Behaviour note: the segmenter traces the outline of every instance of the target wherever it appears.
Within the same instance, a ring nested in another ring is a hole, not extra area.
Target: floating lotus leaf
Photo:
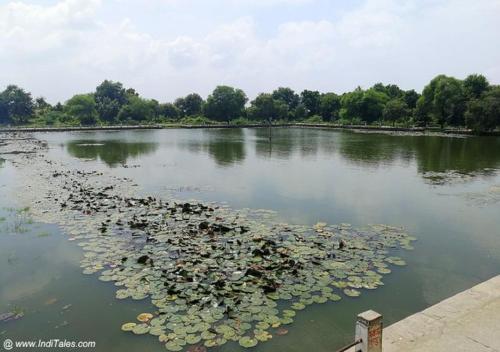
[[[137,316],[137,320],[141,322],[146,323],[150,321],[153,317],[154,316],[150,313],[142,313]]]
[[[328,298],[324,296],[314,296],[312,300],[315,302],[313,303],[320,303],[318,304],[326,303],[328,300]]]
[[[390,263],[395,265],[402,266],[406,265],[406,262],[402,259],[399,257],[398,257],[392,256],[394,257],[390,257],[386,258],[386,261]]]
[[[180,351],[181,351],[183,347],[176,342],[172,341],[170,341],[165,344],[165,348],[169,351],[175,352]]]
[[[135,323],[126,323],[122,325],[121,330],[124,331],[132,331],[137,324]]]
[[[204,346],[208,347],[208,348],[217,346],[217,343],[215,339],[209,339],[204,342]]]
[[[149,329],[149,334],[153,335],[154,336],[161,336],[165,331],[163,327],[161,326],[154,326]]]
[[[284,317],[281,319],[281,323],[284,325],[290,324],[293,323],[293,319],[290,317]]]
[[[280,328],[276,330],[275,334],[281,336],[288,334],[288,330],[284,328]]]
[[[210,340],[215,338],[216,336],[217,335],[213,333],[207,330],[208,331],[204,331],[201,333],[201,337],[205,340]]]
[[[268,331],[260,330],[255,330],[254,332],[255,338],[259,341],[264,342],[272,338],[272,335],[267,332]]]
[[[256,338],[252,338],[247,336],[243,336],[243,337],[239,339],[239,345],[245,348],[249,348],[254,347],[258,344],[258,340]]]
[[[147,324],[139,324],[135,326],[134,327],[132,331],[135,334],[140,335],[148,333],[150,328]]]
[[[344,289],[343,291],[345,295],[349,296],[350,297],[358,297],[360,294],[360,292],[354,289]]]
[[[255,325],[257,329],[261,330],[265,330],[269,328],[270,326],[270,324],[266,322],[262,321],[260,322],[259,322]]]
[[[291,307],[292,309],[297,310],[302,310],[306,307],[305,304],[304,304],[300,302],[296,302],[291,305]]]

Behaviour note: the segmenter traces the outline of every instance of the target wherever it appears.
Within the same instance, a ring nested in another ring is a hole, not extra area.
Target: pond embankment
[[[426,309],[389,326],[383,330],[383,352],[394,352],[398,351],[413,352],[469,351],[482,352],[500,351],[500,336],[499,332],[500,320],[500,275],[484,282],[440,302]]]
[[[58,132],[81,131],[109,131],[132,130],[169,129],[206,129],[229,128],[269,128],[268,124],[212,124],[198,125],[176,124],[158,124],[156,125],[126,125],[104,126],[91,126],[79,127],[75,126],[61,127],[6,127],[0,128],[0,133],[5,132]],[[291,123],[287,124],[276,124],[271,126],[277,128],[314,128],[361,131],[382,132],[409,133],[437,133],[459,135],[474,135],[474,131],[467,129],[442,129],[434,127],[406,127],[384,126],[362,125],[315,124],[305,123]],[[500,136],[500,131],[483,132],[482,135],[496,136]]]

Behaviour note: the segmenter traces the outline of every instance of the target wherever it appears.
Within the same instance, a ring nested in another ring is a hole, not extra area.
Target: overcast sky
[[[76,93],[92,91],[103,79],[117,80],[135,89],[143,96],[165,102],[194,91],[205,97],[220,83],[244,89],[251,98],[262,91],[270,91],[279,86],[289,86],[299,91],[306,88],[341,93],[359,86],[368,87],[377,82],[395,83],[406,89],[414,88],[420,91],[431,78],[440,73],[463,78],[470,73],[482,73],[493,83],[500,84],[500,0],[167,0],[70,0],[10,1],[0,0],[0,90],[8,84],[17,84],[38,96],[45,96],[50,102],[64,101]]]

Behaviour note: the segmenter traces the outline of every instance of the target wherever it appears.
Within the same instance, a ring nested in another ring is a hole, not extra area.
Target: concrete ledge
[[[446,352],[450,351],[457,352],[500,352],[500,275],[440,302],[420,312],[410,316],[388,327],[383,330],[383,352]],[[354,347],[348,351],[354,352]]]
[[[384,352],[407,351],[411,352],[458,351],[500,351],[500,275],[462,292],[390,326],[383,331],[383,342]]]

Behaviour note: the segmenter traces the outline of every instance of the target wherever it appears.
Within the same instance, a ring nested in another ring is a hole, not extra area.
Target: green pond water
[[[282,222],[313,225],[318,222],[349,223],[361,227],[366,224],[379,223],[405,227],[410,234],[418,238],[413,251],[398,252],[409,265],[394,268],[392,273],[384,277],[385,286],[372,291],[364,290],[359,298],[343,298],[340,302],[309,306],[298,313],[287,334],[258,345],[254,351],[332,351],[353,340],[355,315],[367,309],[377,310],[384,315],[384,323],[388,325],[500,273],[500,178],[496,171],[500,166],[500,138],[486,137],[460,138],[432,136],[397,136],[308,129],[276,129],[270,142],[267,129],[216,129],[210,130],[173,130],[60,133],[38,134],[37,138],[48,140],[51,157],[66,161],[76,168],[92,170],[109,169],[112,174],[132,178],[143,194],[184,199],[224,202],[233,208],[274,209]],[[96,341],[96,351],[166,351],[154,336],[138,336],[120,331],[120,325],[153,308],[148,301],[116,301],[114,286],[81,273],[80,262],[84,252],[55,225],[32,223],[14,209],[27,205],[16,202],[19,172],[13,165],[0,159],[0,313],[17,309],[25,313],[21,319],[0,324],[0,339],[31,340],[56,338],[78,341]],[[215,350],[232,351],[243,350],[235,343],[229,343]]]

